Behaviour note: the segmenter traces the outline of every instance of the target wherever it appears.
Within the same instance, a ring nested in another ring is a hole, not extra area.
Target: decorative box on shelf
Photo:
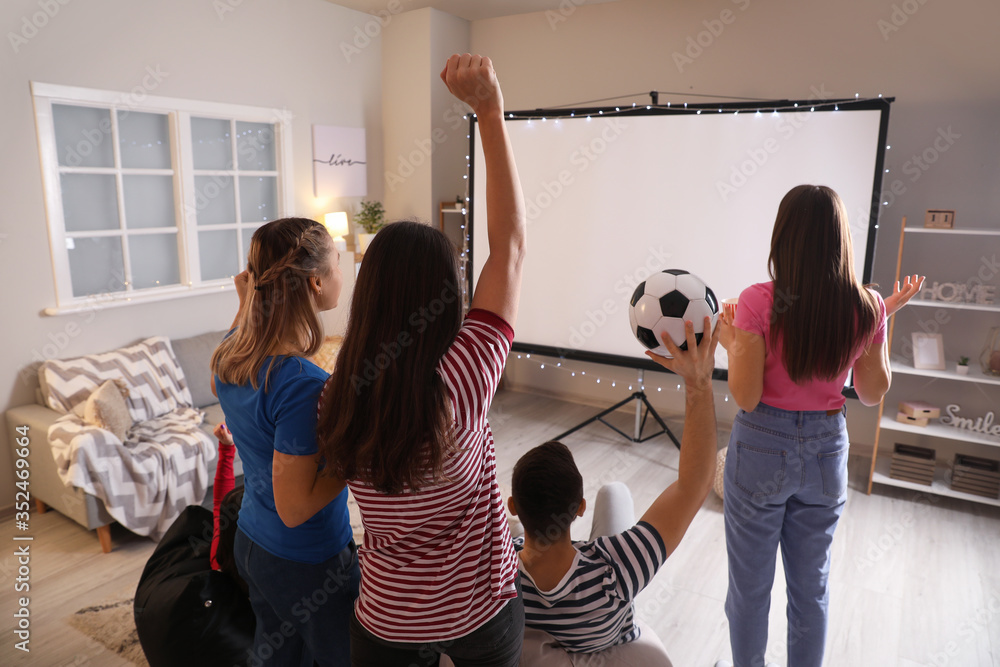
[[[901,411],[897,413],[896,421],[903,423],[921,427],[927,426],[929,422],[929,418],[923,417],[911,416]]]
[[[1000,494],[1000,461],[960,454],[956,454],[952,473],[951,488],[954,490],[991,498],[997,498]]]
[[[936,419],[940,417],[941,411],[940,407],[921,401],[901,401],[898,407],[899,411],[909,416],[914,417],[928,419]]]
[[[935,419],[940,417],[941,410],[937,407],[921,401],[904,401],[899,403],[899,410],[896,417],[896,421],[906,424],[923,427],[928,425],[930,419]]]
[[[934,450],[926,448],[898,443],[894,447],[889,477],[897,479],[930,486],[933,480],[936,463],[936,455]]]

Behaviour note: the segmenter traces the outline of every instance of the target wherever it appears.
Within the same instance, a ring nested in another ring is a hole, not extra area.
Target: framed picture
[[[314,196],[331,198],[367,196],[367,167],[365,129],[330,126],[313,125],[313,148]]]
[[[913,346],[914,368],[932,370],[945,370],[945,362],[943,350],[943,338],[941,334],[932,334],[915,331],[912,335]]]

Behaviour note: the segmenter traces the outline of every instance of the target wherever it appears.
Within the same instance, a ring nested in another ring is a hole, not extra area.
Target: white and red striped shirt
[[[437,370],[449,390],[455,422],[456,453],[443,465],[444,480],[412,492],[389,496],[356,479],[347,482],[361,510],[365,530],[364,543],[359,551],[362,579],[355,610],[358,619],[368,631],[389,642],[435,642],[463,637],[493,618],[516,593],[518,566],[497,481],[494,442],[487,415],[513,341],[513,328],[499,316],[481,309],[469,312],[453,344],[441,359]]]

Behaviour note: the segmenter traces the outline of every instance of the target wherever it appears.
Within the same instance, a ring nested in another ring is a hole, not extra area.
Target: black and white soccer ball
[[[693,322],[696,341],[700,343],[703,335],[704,317],[709,316],[714,330],[719,311],[719,303],[713,291],[697,276],[681,269],[668,269],[651,276],[636,287],[630,300],[629,317],[632,332],[642,345],[656,354],[671,357],[661,340],[662,334],[667,333],[675,344],[682,350],[688,349],[684,329],[684,321]]]

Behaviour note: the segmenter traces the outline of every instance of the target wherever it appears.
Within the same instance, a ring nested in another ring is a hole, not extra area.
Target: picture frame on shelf
[[[946,368],[943,347],[943,336],[939,334],[933,334],[921,332],[912,332],[913,350],[913,361],[915,369],[934,370],[943,370]]]

